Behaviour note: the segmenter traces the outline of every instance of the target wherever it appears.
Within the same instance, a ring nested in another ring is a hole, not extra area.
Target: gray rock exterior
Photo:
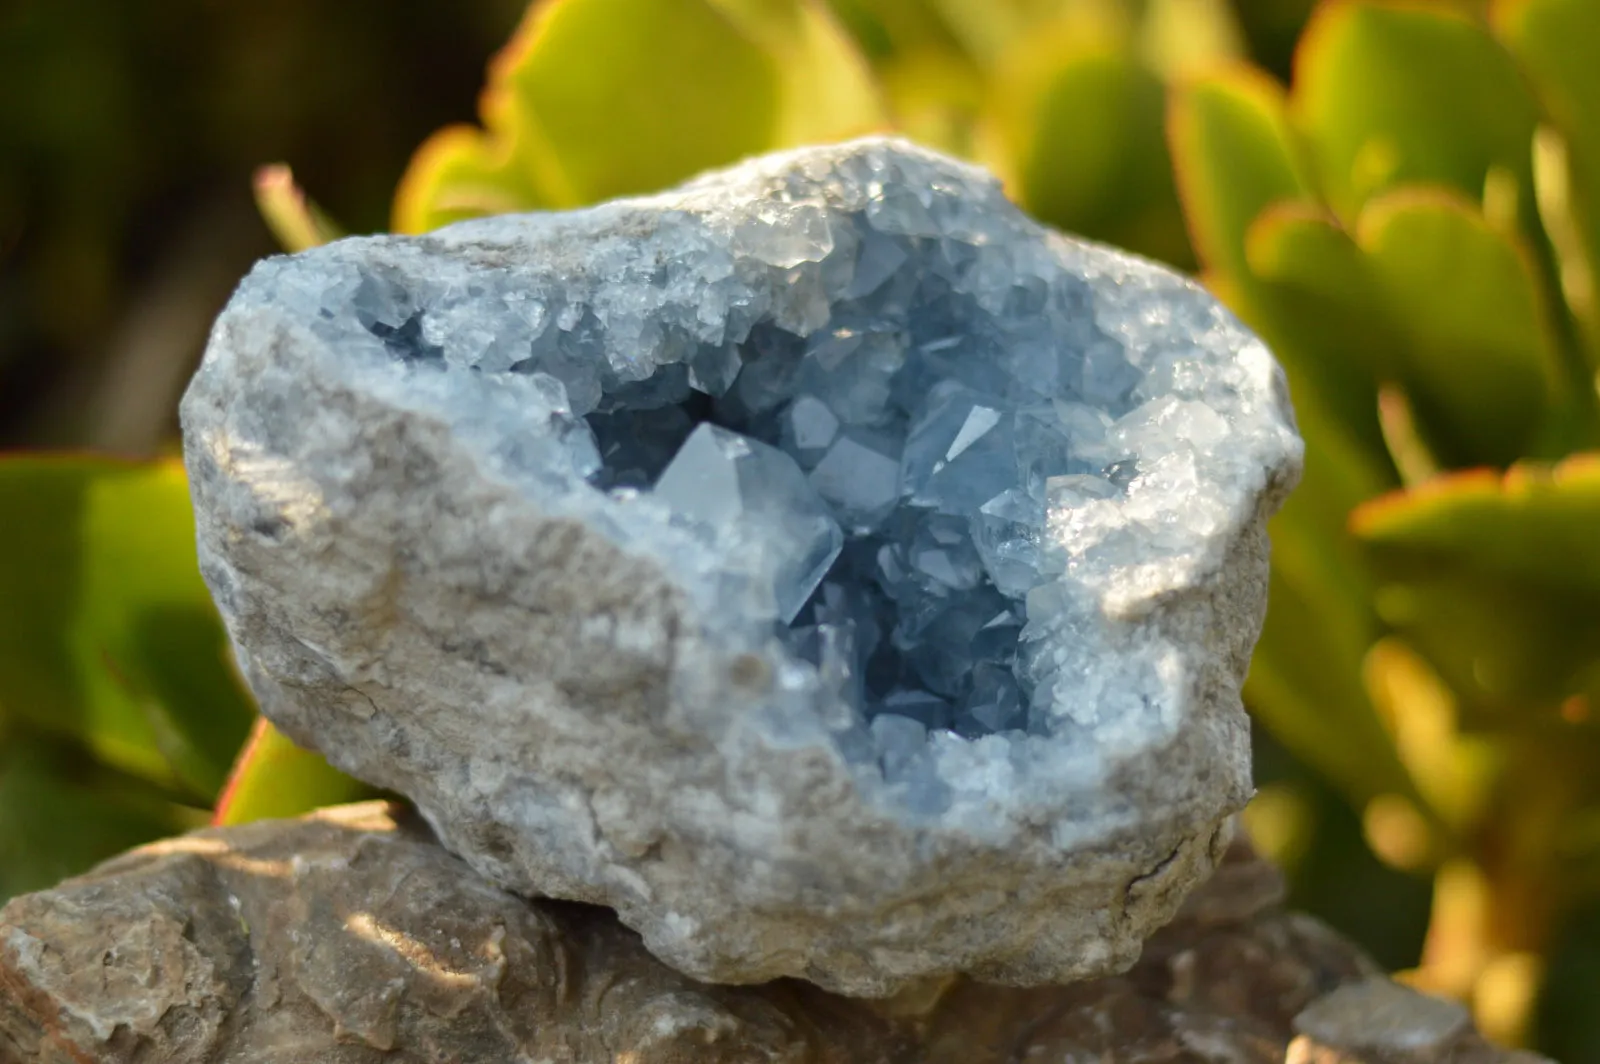
[[[430,839],[425,827],[380,802],[325,810],[305,819],[205,831],[141,848],[47,891],[14,899],[0,911],[0,1064],[203,1064],[268,1061],[278,1064],[502,1064],[506,1062],[681,1064],[1013,1064],[1018,1061],[1086,1061],[1131,1064],[1228,1061],[1234,1064],[1548,1064],[1541,1057],[1495,1049],[1450,1004],[1389,983],[1357,948],[1314,920],[1276,907],[1282,884],[1273,869],[1236,843],[1219,871],[1151,941],[1131,972],[1063,987],[1002,988],[954,978],[886,1003],[843,999],[791,979],[753,988],[698,984],[658,962],[605,910],[556,902],[525,902],[491,886]]]
[[[1268,555],[1263,525],[1297,477],[1301,451],[1280,372],[1263,346],[1195,284],[1146,261],[1054,234],[1023,217],[985,173],[899,141],[875,139],[760,158],[665,194],[569,213],[486,218],[420,237],[358,238],[258,265],[221,316],[181,409],[202,564],[250,683],[273,722],[347,772],[412,798],[445,845],[487,878],[520,893],[610,905],[663,961],[701,980],[741,983],[795,975],[848,995],[884,996],[955,971],[1009,984],[1059,983],[1124,968],[1225,850],[1228,819],[1250,795],[1248,725],[1238,695],[1264,609]]]

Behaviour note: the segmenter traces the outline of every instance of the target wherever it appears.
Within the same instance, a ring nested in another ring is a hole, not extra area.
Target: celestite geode
[[[271,719],[351,773],[412,797],[447,846],[511,890],[611,905],[661,959],[698,978],[739,983],[796,975],[848,994],[879,995],[952,971],[1015,984],[1063,981],[1124,966],[1221,854],[1227,819],[1249,795],[1248,727],[1238,695],[1266,597],[1264,521],[1296,478],[1301,451],[1279,371],[1265,348],[1197,286],[1151,263],[1052,233],[1023,216],[982,171],[896,140],[873,139],[764,157],[662,194],[573,212],[485,218],[419,237],[356,238],[256,266],[219,320],[182,410],[204,568],[252,685]]]

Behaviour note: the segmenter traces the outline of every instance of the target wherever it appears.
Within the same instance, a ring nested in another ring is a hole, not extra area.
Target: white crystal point
[[[1144,260],[1052,233],[1020,213],[985,172],[901,141],[875,138],[758,158],[662,194],[577,211],[485,218],[416,237],[355,238],[258,264],[222,313],[182,408],[202,567],[265,714],[346,771],[411,798],[452,851],[510,890],[613,906],[661,959],[704,981],[751,982],[796,975],[845,994],[882,995],[952,972],[1017,984],[1060,983],[1124,967],[1218,858],[1229,820],[1249,796],[1248,724],[1238,695],[1265,604],[1266,521],[1297,476],[1300,451],[1280,372],[1264,348],[1197,285]]]

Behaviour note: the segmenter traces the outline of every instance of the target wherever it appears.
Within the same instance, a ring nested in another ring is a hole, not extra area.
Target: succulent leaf
[[[1014,197],[1035,216],[1065,230],[1122,246],[1178,265],[1192,266],[1162,127],[1166,93],[1158,76],[1134,55],[1124,27],[1071,21],[1022,39],[996,71],[983,118],[985,158],[1006,179]]]
[[[299,816],[320,807],[361,800],[374,795],[373,789],[333,768],[318,753],[297,746],[264,717],[258,717],[214,808],[212,824],[222,826],[251,822],[256,820]]]
[[[154,789],[90,762],[80,753],[36,736],[21,738],[10,736],[0,746],[0,901],[25,892],[47,888],[66,876],[78,874],[126,849],[198,826],[195,812],[173,804]]]
[[[228,643],[197,568],[192,514],[183,468],[172,460],[143,465],[102,458],[18,456],[0,460],[0,546],[0,716],[31,728],[78,739],[109,765],[161,785],[184,788],[191,798],[210,800],[250,724],[254,709],[232,670]]]
[[[258,210],[282,248],[291,253],[324,244],[345,234],[304,192],[296,183],[291,170],[286,164],[263,166],[256,172],[253,183]]]
[[[1591,367],[1600,368],[1600,306],[1595,289],[1600,272],[1600,62],[1600,3],[1595,0],[1500,0],[1491,7],[1492,21],[1500,38],[1515,56],[1553,128],[1542,132],[1535,149],[1535,176],[1541,214],[1559,259],[1567,302],[1587,334]],[[1538,172],[1541,160],[1549,170],[1545,175]]]
[[[484,129],[461,125],[440,131],[420,148],[396,196],[395,228],[411,233],[479,214],[546,207],[564,208],[672,185],[697,172],[784,144],[836,139],[880,128],[886,119],[877,92],[854,45],[820,4],[809,0],[558,0],[533,7],[515,37],[493,62],[480,109]]]
[[[1529,145],[1537,120],[1537,112],[1511,59],[1482,24],[1466,12],[1449,4],[1375,3],[1360,0],[1339,0],[1319,6],[1300,41],[1295,67],[1294,114],[1316,160],[1325,195],[1342,219],[1353,220],[1367,199],[1399,184],[1443,184],[1475,199],[1482,194],[1490,168],[1497,167],[1513,177],[1531,213]]]
[[[1287,102],[1282,87],[1266,75],[1250,67],[1241,66],[1203,77],[1175,91],[1167,121],[1179,192],[1197,255],[1208,269],[1236,278],[1249,277],[1245,251],[1246,232],[1254,219],[1272,203],[1310,199],[1313,186],[1305,170],[1287,112]]]
[[[1482,470],[1442,477],[1408,491],[1375,499],[1354,511],[1350,526],[1363,545],[1381,582],[1376,602],[1387,623],[1406,634],[1459,695],[1473,727],[1559,726],[1563,706],[1573,697],[1592,698],[1596,692],[1593,646],[1600,644],[1600,545],[1593,531],[1600,523],[1600,457],[1583,454],[1556,465],[1523,464],[1502,475]]]
[[[1406,337],[1406,358],[1397,376],[1405,383],[1419,421],[1438,452],[1454,465],[1504,464],[1526,453],[1561,390],[1563,370],[1544,315],[1545,300],[1530,254],[1513,238],[1491,227],[1469,201],[1442,189],[1404,188],[1371,199],[1361,213],[1356,235]]]

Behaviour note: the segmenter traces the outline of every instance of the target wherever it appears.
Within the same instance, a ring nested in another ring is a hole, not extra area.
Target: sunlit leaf
[[[1029,30],[1036,17],[1031,8],[1049,9],[1049,4],[1032,4],[1027,0],[921,0],[924,7],[937,14],[946,30],[960,45],[966,53],[985,66],[995,66],[1001,63],[1015,41]]]
[[[1392,471],[1342,424],[1332,419],[1314,391],[1298,408],[1300,427],[1307,446],[1303,481],[1269,525],[1272,542],[1272,580],[1266,624],[1252,663],[1245,697],[1257,718],[1285,745],[1359,805],[1381,793],[1411,794],[1409,782],[1357,678],[1360,662],[1381,629],[1371,605],[1372,584],[1362,560],[1345,526],[1350,507],[1393,486]]]
[[[375,790],[331,767],[319,754],[298,747],[263,717],[258,718],[215,807],[212,823],[222,826],[264,819],[296,817],[321,807],[359,800],[373,796]]]
[[[492,135],[475,126],[457,124],[437,131],[416,150],[396,191],[392,223],[396,232],[419,233],[469,218],[543,208],[549,204],[535,172],[546,154],[541,147],[529,143],[535,131],[515,126]]]
[[[169,461],[140,465],[95,457],[11,457],[0,465],[0,655],[0,713],[36,727],[77,737],[111,765],[163,784],[183,783],[195,797],[208,798],[219,786],[252,718],[252,707],[232,671],[226,638],[197,569],[189,494],[181,465]]]
[[[562,0],[535,6],[514,39],[495,60],[483,109],[491,133],[515,129],[530,133],[523,155],[550,205],[565,207],[668,186],[703,167],[761,150],[778,117],[778,76],[775,62],[713,6],[703,0]]]
[[[1450,4],[1386,4],[1347,1],[1322,4],[1304,33],[1296,56],[1294,113],[1318,165],[1326,197],[1342,218],[1353,219],[1366,199],[1402,183],[1445,184],[1474,199],[1482,194],[1490,167],[1499,167],[1514,179],[1532,219],[1528,148],[1538,115],[1512,61],[1477,20]]]
[[[1196,252],[1208,268],[1237,278],[1249,276],[1244,247],[1248,227],[1271,204],[1309,198],[1313,185],[1305,171],[1287,115],[1284,90],[1268,76],[1252,68],[1242,67],[1204,77],[1175,91],[1169,115],[1169,134],[1179,192]]]
[[[829,7],[846,27],[872,62],[876,63],[889,57],[932,52],[952,53],[962,51],[964,47],[941,10],[942,4],[925,0],[829,0]],[[983,0],[955,0],[976,7]]]
[[[874,77],[895,130],[917,142],[957,155],[971,155],[975,149],[973,129],[987,90],[989,71],[976,59],[969,44],[963,44],[937,4],[924,0],[828,0],[828,6],[845,26],[872,66]],[[958,0],[979,9],[979,0]]]
[[[1395,328],[1386,294],[1362,250],[1324,207],[1303,201],[1275,203],[1258,214],[1246,231],[1245,256],[1251,274],[1282,289],[1317,301],[1316,320],[1305,322],[1307,329],[1343,323],[1352,339],[1360,336],[1360,342],[1344,344],[1346,357],[1367,367],[1375,377],[1397,375],[1402,368],[1394,364]],[[1331,323],[1322,318],[1338,319]]]
[[[1381,793],[1411,792],[1411,783],[1358,680],[1358,668],[1365,646],[1323,628],[1328,598],[1315,592],[1309,597],[1292,583],[1283,570],[1275,567],[1269,593],[1269,618],[1255,652],[1245,690],[1245,702],[1273,736],[1306,764],[1313,767],[1357,805]]]
[[[989,160],[1007,179],[1014,196],[1035,216],[1055,226],[1181,265],[1192,265],[1192,256],[1186,244],[1164,136],[1165,90],[1154,72],[1139,61],[1125,35],[1114,27],[1086,28],[1074,22],[1025,38],[998,68],[984,118]]]
[[[914,141],[956,156],[972,155],[977,149],[975,126],[985,105],[990,83],[986,74],[957,52],[927,48],[890,57],[878,68],[878,76],[894,116],[896,130]]]
[[[395,228],[414,232],[465,217],[517,209],[564,208],[671,186],[698,172],[788,143],[837,139],[879,128],[886,121],[867,67],[850,40],[816,0],[554,0],[534,7],[508,46],[494,60],[480,107],[483,129],[457,126],[441,131],[420,148],[395,198]]]
[[[1569,697],[1596,695],[1595,647],[1600,644],[1600,543],[1593,532],[1600,520],[1600,459],[1586,455],[1555,466],[1519,465],[1503,476],[1485,471],[1448,476],[1368,503],[1353,514],[1352,524],[1381,578],[1376,604],[1387,622],[1404,633],[1478,716],[1472,726],[1556,724]]]
[[[1356,235],[1407,339],[1407,363],[1400,368],[1417,416],[1444,455],[1459,465],[1506,462],[1525,452],[1559,392],[1563,370],[1544,318],[1544,303],[1529,254],[1510,237],[1493,229],[1468,201],[1442,190],[1400,189],[1372,200],[1362,212]]]
[[[1381,386],[1378,396],[1379,422],[1390,454],[1403,485],[1409,486],[1424,483],[1443,473],[1446,467],[1419,426],[1409,397],[1401,386],[1394,385]]]
[[[1306,764],[1314,766],[1359,805],[1381,793],[1411,794],[1409,781],[1358,679],[1360,662],[1382,629],[1370,605],[1373,587],[1356,545],[1344,527],[1350,507],[1393,484],[1337,427],[1322,422],[1316,408],[1308,406],[1300,424],[1308,442],[1305,479],[1268,526],[1272,540],[1272,578],[1267,619],[1252,662],[1245,698],[1257,717]]]
[[[1375,549],[1375,567],[1382,576],[1375,601],[1384,620],[1418,649],[1461,700],[1463,729],[1528,731],[1565,729],[1561,708],[1572,697],[1596,697],[1593,647],[1600,642],[1600,621],[1593,596],[1536,586],[1458,563],[1426,559]]]
[[[1582,455],[1552,466],[1534,464],[1515,466],[1502,477],[1485,472],[1458,475],[1373,501],[1352,516],[1352,529],[1368,544],[1458,560],[1521,580],[1600,595],[1600,455]]]
[[[452,126],[424,145],[397,194],[396,227],[409,231],[463,214],[477,203],[493,209],[573,206],[623,194],[662,188],[706,167],[766,148],[778,120],[779,77],[775,61],[707,0],[560,0],[533,6],[510,42],[494,59],[480,106],[484,130]]]
[[[1564,260],[1569,302],[1589,331],[1592,358],[1600,364],[1600,308],[1597,304],[1596,279],[1600,271],[1600,61],[1600,3],[1595,0],[1498,0],[1491,8],[1496,31],[1520,62],[1520,66],[1558,134],[1560,147],[1557,157],[1544,159],[1552,172],[1535,175],[1543,184],[1540,207],[1552,241]],[[1556,143],[1546,136],[1546,146]]]
[[[1329,213],[1306,204],[1278,204],[1261,213],[1247,234],[1246,257],[1253,275],[1272,284],[1272,300],[1295,343],[1314,343],[1322,361],[1353,361],[1381,384],[1375,408],[1364,394],[1361,405],[1378,411],[1384,438],[1398,466],[1415,469],[1436,466],[1440,455],[1453,463],[1505,460],[1522,452],[1546,417],[1559,387],[1559,361],[1543,321],[1541,298],[1528,258],[1513,237],[1496,231],[1466,202],[1442,190],[1405,189],[1374,199],[1363,214],[1358,244]]]
[[[1367,691],[1387,723],[1396,750],[1411,777],[1432,808],[1450,828],[1458,845],[1483,814],[1499,762],[1493,740],[1461,733],[1460,712],[1455,694],[1426,661],[1402,640],[1391,636],[1374,644],[1363,663],[1362,674]]]
[[[289,167],[280,164],[258,168],[253,181],[257,208],[283,250],[297,252],[326,243],[344,234],[315,203],[310,201],[296,183]]]
[[[1396,319],[1402,311],[1393,306],[1379,276],[1364,253],[1324,207],[1300,200],[1273,204],[1258,215],[1246,232],[1245,257],[1267,317],[1266,326],[1294,376],[1304,382],[1295,397],[1303,402],[1326,404],[1331,418],[1370,447],[1377,447],[1377,393],[1383,382],[1404,378],[1407,364],[1406,342]]]
[[[1328,447],[1367,465],[1382,465],[1384,445],[1375,414],[1374,335],[1344,309],[1295,284],[1296,277],[1259,276],[1251,262],[1251,242],[1275,244],[1272,234],[1252,236],[1252,229],[1275,218],[1319,214],[1312,183],[1303,166],[1298,143],[1289,125],[1283,88],[1258,70],[1239,68],[1199,79],[1175,91],[1169,114],[1169,135],[1180,194],[1196,251],[1208,267],[1207,282],[1268,342],[1287,372],[1297,409],[1329,440]],[[1308,464],[1315,464],[1324,445],[1308,431]],[[1270,267],[1277,252],[1254,251]]]
[[[1250,260],[1253,227],[1270,212],[1318,213],[1287,120],[1282,89],[1260,72],[1242,69],[1200,79],[1175,93],[1168,128],[1195,247],[1214,271],[1207,280],[1265,336],[1286,366],[1307,444],[1306,480],[1273,523],[1274,563],[1269,614],[1245,690],[1249,705],[1275,736],[1359,803],[1385,792],[1411,793],[1409,780],[1357,679],[1359,663],[1379,629],[1368,603],[1370,588],[1343,527],[1348,508],[1391,483],[1373,410],[1376,381],[1364,357],[1339,341],[1360,326],[1344,311],[1295,288],[1293,270],[1303,253],[1276,233],[1255,233],[1257,263],[1277,270],[1277,276],[1258,277]]]
[[[1200,75],[1223,66],[1240,62],[1246,57],[1243,36],[1234,5],[1226,0],[1150,0],[1145,5],[1139,32],[1139,53],[1166,82],[1174,82]]]
[[[889,122],[882,95],[867,61],[822,0],[710,0],[776,60],[780,83],[779,122],[771,137],[774,145],[793,146],[837,140],[886,128]]]

